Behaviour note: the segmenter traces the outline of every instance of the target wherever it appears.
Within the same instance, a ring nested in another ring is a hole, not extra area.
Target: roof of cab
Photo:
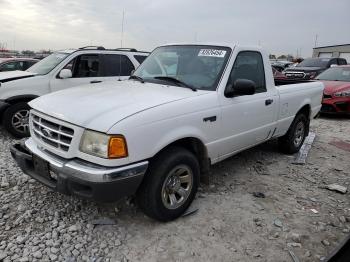
[[[261,46],[257,45],[240,45],[233,43],[219,42],[221,43],[215,42],[195,42],[197,43],[191,42],[185,42],[181,43],[167,43],[159,46],[167,46],[184,45],[188,45],[207,46],[211,46],[228,47],[232,49],[233,50],[236,48],[243,48],[249,50],[249,49],[254,50],[264,51],[264,50]]]

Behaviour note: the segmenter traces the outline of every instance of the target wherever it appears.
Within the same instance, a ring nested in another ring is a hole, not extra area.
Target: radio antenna
[[[121,32],[121,44],[120,45],[122,49],[123,46],[123,39],[124,25],[124,9],[122,13],[122,17]]]
[[[122,49],[123,45],[123,39],[124,23],[124,11],[123,9],[122,16],[121,32],[120,48],[121,47]],[[119,77],[118,81],[121,81],[121,76],[122,66],[121,55],[119,55]]]

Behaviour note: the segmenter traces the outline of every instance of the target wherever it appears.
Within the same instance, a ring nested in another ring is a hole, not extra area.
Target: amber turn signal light
[[[109,139],[108,154],[108,158],[120,158],[127,157],[128,155],[127,147],[125,139],[123,136],[113,136]]]

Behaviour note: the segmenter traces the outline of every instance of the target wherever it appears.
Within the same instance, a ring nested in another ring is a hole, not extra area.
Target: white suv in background
[[[125,80],[130,76],[132,71],[136,69],[144,60],[148,56],[148,52],[140,52],[135,49],[124,48],[114,49],[106,49],[102,47],[89,46],[76,49],[59,51],[55,52],[31,67],[25,71],[0,72],[0,118],[6,130],[16,137],[24,137],[29,135],[28,125],[29,109],[28,102],[37,97],[53,92],[85,84],[93,84],[109,80]]]

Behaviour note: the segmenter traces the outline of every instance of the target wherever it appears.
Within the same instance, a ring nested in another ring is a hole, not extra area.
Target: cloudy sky
[[[176,0],[170,1],[162,0],[24,0],[0,0],[0,43],[6,43],[8,49],[30,49],[34,50],[74,48],[86,45],[102,45],[109,48],[120,47],[122,14],[125,9],[123,47],[133,47],[144,50],[151,50],[159,44],[178,42],[233,42],[242,44],[261,45],[274,54],[290,53],[295,55],[298,49],[303,56],[310,56],[315,42],[315,36],[318,35],[318,45],[325,45],[350,43],[350,0],[296,0],[292,1],[274,0],[219,0],[215,1],[203,0]]]

